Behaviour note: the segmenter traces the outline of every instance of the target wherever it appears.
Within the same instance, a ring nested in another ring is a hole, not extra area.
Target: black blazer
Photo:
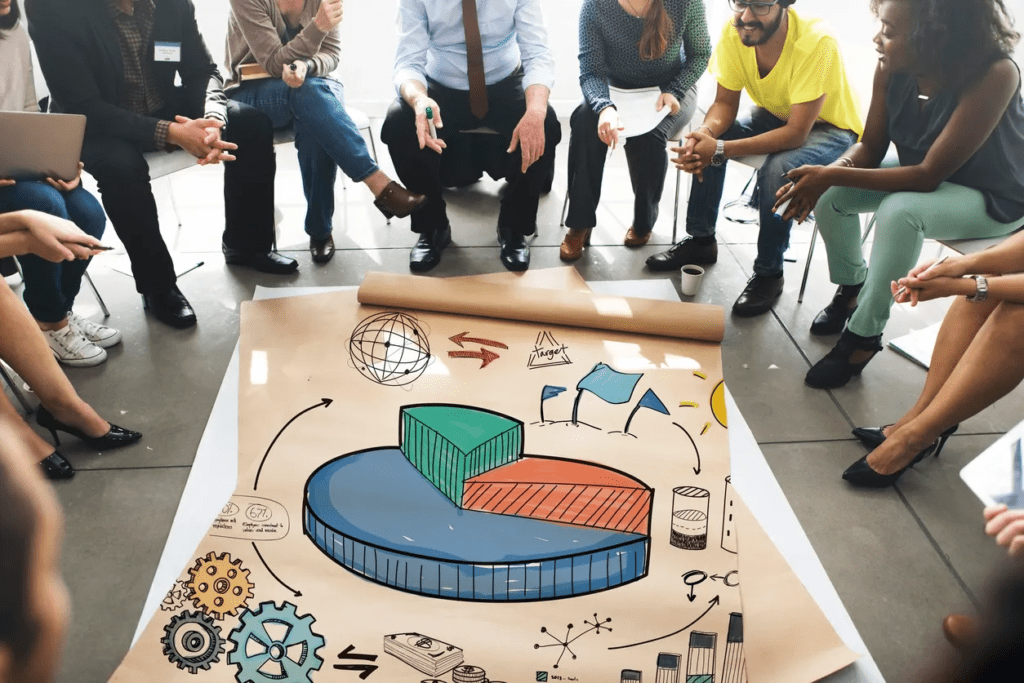
[[[124,70],[117,31],[107,0],[25,0],[29,32],[51,94],[51,110],[85,115],[87,119],[86,135],[90,137],[113,137],[127,140],[146,152],[155,149],[154,136],[158,119],[132,113],[122,107],[125,86]],[[154,0],[155,6],[153,34],[143,55],[151,61],[158,91],[165,102],[176,113],[191,118],[210,116],[226,122],[226,103],[221,76],[202,39],[191,0]],[[168,42],[181,44],[180,63],[154,61],[154,42]],[[175,86],[175,76],[180,76],[181,86]]]

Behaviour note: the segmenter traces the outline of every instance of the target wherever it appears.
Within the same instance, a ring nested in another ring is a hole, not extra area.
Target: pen
[[[944,262],[948,259],[948,254],[942,257],[927,268],[920,275],[927,273]],[[906,292],[906,286],[901,286],[894,295],[893,298],[894,300],[898,300],[901,295]]]
[[[433,112],[431,107],[427,107],[425,112],[429,129],[430,135],[432,139],[437,139],[436,127],[433,121]]]

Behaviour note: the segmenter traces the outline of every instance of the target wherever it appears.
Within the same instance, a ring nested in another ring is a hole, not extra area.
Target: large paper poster
[[[360,291],[360,300],[392,305],[360,305],[352,292],[248,303],[243,310],[239,403],[240,485],[112,681],[423,681],[452,683],[643,680],[659,683],[737,683],[747,680],[738,559],[737,521],[741,505],[730,486],[727,429],[719,344],[723,320],[719,308],[657,304],[628,299],[393,276],[371,277]],[[521,321],[463,314],[516,315]]]

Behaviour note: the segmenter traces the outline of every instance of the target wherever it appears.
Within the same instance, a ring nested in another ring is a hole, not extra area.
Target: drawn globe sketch
[[[366,318],[352,333],[349,344],[350,357],[354,367],[366,378],[378,384],[389,386],[404,386],[412,383],[421,376],[429,364],[431,356],[427,335],[423,327],[413,316],[398,312],[385,312]]]

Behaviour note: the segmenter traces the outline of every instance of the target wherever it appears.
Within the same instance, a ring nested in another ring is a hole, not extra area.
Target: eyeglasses
[[[739,14],[743,13],[746,9],[750,9],[755,16],[765,16],[769,14],[772,7],[778,4],[779,0],[773,0],[770,2],[748,2],[741,0],[729,0],[730,7],[735,13]]]

